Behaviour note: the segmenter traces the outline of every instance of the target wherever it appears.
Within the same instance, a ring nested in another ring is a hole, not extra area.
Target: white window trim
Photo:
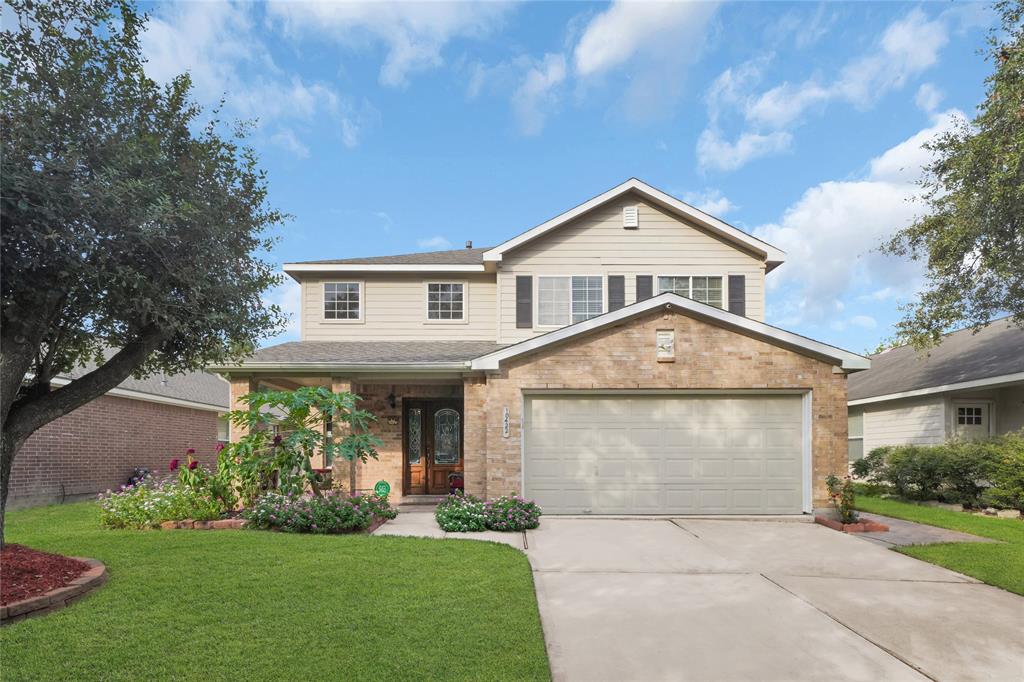
[[[987,435],[990,437],[996,435],[996,400],[981,398],[983,399],[951,398],[949,405],[949,436],[956,437],[959,425],[958,420],[958,407],[973,407],[984,406],[987,408],[984,416],[987,420]]]
[[[447,325],[456,324],[468,324],[469,320],[469,285],[468,281],[460,280],[425,280],[423,284],[424,292],[424,324],[436,324]],[[462,318],[456,319],[433,319],[429,317],[429,286],[432,284],[457,284],[462,286]]]
[[[584,273],[560,274],[553,273],[551,274],[541,274],[533,276],[534,303],[533,308],[533,325],[535,329],[555,330],[574,324],[572,320],[572,291],[571,278],[576,277],[601,277],[602,295],[602,308],[598,316],[608,312],[608,296],[607,278],[605,274],[599,273],[588,274]],[[539,282],[541,278],[570,279],[570,298],[569,321],[564,324],[542,325],[539,321],[540,291]]]
[[[693,277],[716,277],[721,279],[722,283],[722,307],[712,306],[722,310],[728,310],[728,275],[716,273],[693,273],[687,274],[665,273],[659,273],[654,276],[653,291],[653,295],[656,296],[663,292],[660,289],[659,281],[661,277],[686,278],[689,280],[689,290],[690,296],[686,297],[696,302],[706,305],[712,305],[706,303],[700,302],[692,298],[693,291],[692,280]]]
[[[320,292],[321,296],[320,301],[321,321],[328,324],[360,324],[364,323],[366,302],[364,282],[359,280],[331,280],[321,282]],[[326,315],[326,284],[355,284],[358,286],[359,304],[359,316],[354,319],[342,319],[328,318]]]

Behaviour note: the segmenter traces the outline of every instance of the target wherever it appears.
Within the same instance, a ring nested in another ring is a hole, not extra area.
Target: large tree
[[[281,310],[263,303],[261,292],[278,281],[271,264],[260,257],[271,247],[270,229],[284,217],[268,206],[266,179],[252,150],[244,145],[245,127],[236,125],[226,132],[215,114],[207,116],[191,99],[187,74],[161,86],[146,77],[138,38],[146,20],[130,0],[6,0],[4,29],[0,34],[0,121],[2,148],[0,200],[2,317],[0,331],[0,416],[2,420],[0,547],[12,464],[20,447],[35,430],[112,389],[129,376],[188,371],[241,357],[282,324]],[[58,389],[50,386],[54,376],[87,364],[94,369]]]
[[[1012,314],[1015,325],[1024,326],[1024,23],[1024,5],[1018,0],[995,3],[1002,25],[989,34],[987,56],[994,64],[994,71],[986,80],[986,97],[970,125],[965,121],[927,146],[936,154],[922,181],[927,212],[892,238],[882,249],[890,253],[926,261],[929,280],[919,300],[906,307],[904,317],[897,327],[897,339],[922,347],[936,343],[949,328],[967,326],[979,328],[1004,312]]]

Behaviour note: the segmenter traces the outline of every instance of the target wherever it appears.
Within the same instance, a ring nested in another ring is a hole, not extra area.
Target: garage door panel
[[[666,514],[719,514],[800,513],[802,505],[802,405],[800,396],[720,396],[706,394],[647,396],[546,396],[526,399],[524,490],[550,513]]]

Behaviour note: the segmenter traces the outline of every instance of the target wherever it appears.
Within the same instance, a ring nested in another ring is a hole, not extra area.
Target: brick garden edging
[[[839,521],[822,516],[815,516],[815,522],[835,530],[849,533],[868,532],[888,532],[890,528],[886,525],[865,517],[861,517],[861,520],[855,523],[845,524]]]
[[[215,530],[231,529],[235,530],[245,528],[247,521],[244,519],[234,518],[205,521],[197,521],[189,519],[178,521],[165,521],[160,524],[160,528],[165,530],[180,529]]]
[[[63,609],[81,599],[104,584],[108,579],[107,569],[103,563],[95,559],[71,557],[90,565],[85,572],[67,585],[44,594],[22,600],[0,607],[0,625],[4,626],[31,617],[39,616]]]

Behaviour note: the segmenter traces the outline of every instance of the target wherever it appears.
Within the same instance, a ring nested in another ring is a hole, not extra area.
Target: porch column
[[[487,452],[487,389],[486,376],[464,378],[464,476],[465,492],[483,498],[487,496],[486,484]]]
[[[249,393],[256,391],[258,386],[258,382],[253,376],[239,376],[231,375],[230,380],[230,407],[231,411],[247,409],[246,404],[240,401],[240,397]],[[229,438],[230,442],[237,442],[244,436],[248,434],[248,427],[237,425],[232,422],[229,425]]]
[[[343,458],[336,458],[332,464],[332,482],[334,488],[344,488],[352,496],[358,489],[358,462],[351,463]],[[333,393],[352,392],[352,384],[350,380],[342,377],[331,377],[331,389]],[[347,434],[348,425],[340,423],[332,423],[332,437],[336,443]]]

